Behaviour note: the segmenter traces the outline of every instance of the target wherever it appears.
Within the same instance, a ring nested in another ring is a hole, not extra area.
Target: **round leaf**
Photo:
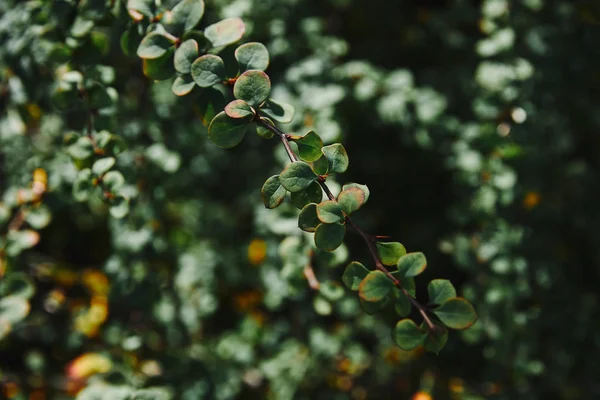
[[[456,290],[450,281],[442,279],[435,279],[429,283],[427,288],[429,296],[429,304],[441,305],[453,298],[457,296]]]
[[[211,43],[214,48],[221,47],[234,43],[242,38],[242,37],[245,32],[245,26],[243,22],[240,18],[228,18],[207,27],[204,32],[205,36]]]
[[[398,261],[397,266],[399,272],[404,276],[409,277],[413,277],[418,275],[424,271],[427,264],[426,259],[423,253],[419,252],[404,254]]]
[[[261,43],[255,42],[251,42],[239,46],[235,51],[235,57],[238,62],[241,71],[254,70],[266,70],[269,64],[269,54],[267,48]]]
[[[261,109],[264,114],[277,121],[281,123],[290,123],[293,119],[295,112],[294,108],[292,105],[274,100],[275,99],[268,99]]]
[[[237,146],[243,139],[248,125],[243,121],[239,119],[233,119],[223,112],[219,112],[212,121],[209,127],[208,132],[209,139],[218,146],[224,148],[231,148]]]
[[[293,137],[292,140],[297,144],[298,148],[298,154],[301,159],[308,162],[316,161],[318,159],[322,156],[321,149],[323,146],[323,142],[318,134],[317,135],[314,131],[310,131],[305,135],[301,137]]]
[[[92,172],[97,175],[100,176],[102,175],[112,168],[115,164],[116,160],[112,157],[105,157],[107,158],[102,158],[95,161],[92,167]]]
[[[191,66],[191,74],[194,80],[200,87],[207,88],[221,82],[225,79],[225,66],[223,61],[220,57],[211,54],[207,54],[196,59]]]
[[[365,198],[364,202],[366,203],[368,200],[370,195],[370,191],[366,185],[364,185],[356,183],[348,183],[343,185],[342,190],[342,191],[347,190],[351,188],[358,188],[362,190],[365,194]]]
[[[321,151],[325,156],[328,161],[328,173],[342,173],[346,171],[349,165],[349,161],[347,153],[343,145],[338,143],[327,146],[324,146]]]
[[[425,337],[426,333],[421,330],[411,319],[401,319],[396,325],[393,332],[393,336],[394,340],[398,346],[402,349],[407,351],[412,350],[422,344]]]
[[[447,301],[440,307],[433,311],[434,313],[447,327],[460,330],[469,328],[472,325],[477,321],[477,315],[472,305],[467,300],[457,297]]]
[[[406,249],[401,243],[397,242],[377,242],[376,244],[378,255],[382,263],[387,266],[393,266],[397,264],[400,258],[406,254]]]
[[[225,112],[229,117],[237,119],[250,119],[254,115],[254,111],[245,101],[241,100],[234,100],[228,104],[225,108]]]
[[[18,296],[10,295],[12,296],[7,296],[0,299],[0,319],[9,322],[10,324],[14,324],[22,320],[29,314],[30,308],[30,304],[25,298]]]
[[[343,283],[351,290],[355,291],[359,289],[359,285],[368,274],[369,270],[362,264],[358,262],[352,261],[346,268],[343,274],[342,279]]]
[[[316,181],[317,177],[308,164],[300,161],[297,161],[290,164],[284,169],[280,175],[281,184],[290,192],[297,192],[308,188],[312,182]]]
[[[271,83],[267,74],[262,71],[256,70],[251,70],[245,72],[238,77],[234,85],[233,92],[235,98],[246,101],[250,106],[259,107],[269,96],[271,87]]]
[[[196,85],[193,79],[190,75],[185,75],[181,76],[178,76],[174,81],[172,85],[172,90],[175,95],[180,96],[184,96],[190,93]]]
[[[183,0],[176,5],[171,11],[171,18],[168,22],[170,26],[173,26],[175,32],[179,33],[193,29],[200,21],[204,13],[205,6],[203,0]]]
[[[321,188],[318,182],[313,182],[305,189],[301,191],[297,192],[291,193],[291,201],[294,206],[300,209],[304,208],[307,204],[312,203],[320,203],[323,197],[323,193]]]
[[[337,199],[338,203],[342,209],[346,214],[350,214],[358,210],[366,201],[366,193],[361,189],[357,187],[351,187],[344,190],[339,194]]]
[[[283,186],[281,186],[278,175],[274,175],[267,179],[263,185],[261,191],[263,201],[266,208],[271,209],[276,208],[284,199],[287,192]]]
[[[344,295],[344,290],[342,286],[338,283],[334,281],[325,281],[320,286],[320,292],[327,300],[332,301],[336,301],[341,299]]]
[[[172,77],[175,73],[175,69],[173,63],[174,48],[170,48],[167,52],[160,57],[155,59],[143,59],[143,71],[146,76],[151,79],[160,81],[168,79]]]
[[[177,71],[183,74],[189,74],[191,70],[191,66],[194,61],[198,58],[198,44],[194,39],[190,39],[183,42],[176,50],[174,56],[174,66]]]
[[[301,211],[299,215],[298,222],[298,227],[302,230],[308,232],[315,232],[320,223],[317,216],[316,208],[316,204],[312,203],[305,206]]]
[[[394,287],[393,283],[382,271],[371,271],[359,285],[359,294],[362,299],[369,302],[378,301],[384,299],[387,295]]]
[[[335,201],[327,200],[317,205],[317,213],[318,217],[321,222],[326,224],[339,223],[343,223],[345,219],[341,209],[339,205]]]
[[[104,187],[110,192],[114,192],[123,186],[125,180],[122,174],[118,171],[109,171],[104,175],[102,179]]]
[[[121,219],[127,215],[129,211],[129,200],[122,195],[118,195],[110,200],[110,206],[109,211],[112,216],[117,219]]]
[[[82,136],[74,143],[67,148],[67,151],[72,158],[80,160],[84,160],[94,155],[94,145],[91,139],[86,136]]]
[[[326,251],[332,251],[339,247],[342,243],[345,235],[346,229],[345,225],[339,224],[320,224],[316,229],[314,238],[315,244],[319,249]]]
[[[143,38],[137,50],[137,54],[140,58],[147,59],[156,59],[164,55],[175,44],[168,37],[159,32],[151,32]]]

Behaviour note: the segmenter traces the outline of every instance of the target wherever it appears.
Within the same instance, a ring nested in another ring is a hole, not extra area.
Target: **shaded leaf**
[[[266,103],[262,106],[261,110],[264,114],[277,121],[281,123],[290,123],[293,119],[295,112],[294,108],[292,105],[274,100],[275,99],[268,99]]]
[[[210,125],[208,131],[210,140],[218,146],[224,148],[231,148],[237,146],[243,139],[248,125],[243,121],[239,119],[234,119],[228,116],[223,111],[215,116]]]
[[[398,288],[394,288],[395,300],[394,306],[397,314],[402,317],[406,317],[410,312],[412,308],[412,304],[406,295]]]
[[[287,192],[283,186],[281,186],[278,175],[274,175],[267,179],[263,185],[261,191],[263,201],[266,208],[272,209],[280,205],[284,198]]]
[[[393,332],[393,338],[397,345],[402,349],[407,351],[412,350],[422,344],[425,338],[426,333],[421,330],[411,319],[401,319],[396,325]]]
[[[224,108],[226,104],[224,96],[220,91],[213,88],[205,88],[198,98],[197,107],[196,109],[204,125],[208,127],[216,115]]]
[[[196,85],[191,75],[183,75],[179,76],[174,80],[171,88],[174,94],[178,96],[184,96],[190,93]]]
[[[320,224],[316,229],[314,238],[315,244],[319,249],[326,251],[332,251],[339,247],[342,243],[345,235],[346,229],[345,225],[335,223],[337,224]]]
[[[351,290],[355,291],[359,289],[359,285],[368,274],[369,270],[362,264],[353,260],[346,268],[343,274],[342,279],[343,283]]]
[[[433,330],[429,329],[425,323],[421,324],[421,329],[427,332],[423,345],[425,350],[432,353],[438,354],[443,348],[447,342],[448,338],[448,330],[443,326],[436,324],[434,324],[437,329]]]
[[[175,70],[173,61],[174,55],[174,47],[171,47],[165,54],[158,58],[154,59],[143,59],[143,71],[146,76],[151,79],[160,81],[168,79],[175,75]]]
[[[427,287],[428,292],[429,296],[429,304],[434,305],[440,305],[457,296],[456,290],[452,284],[449,280],[439,279],[435,279],[430,282]]]
[[[318,182],[313,182],[305,189],[301,191],[291,193],[291,201],[294,206],[301,209],[310,203],[320,203],[323,196],[323,192]]]
[[[316,204],[312,203],[305,206],[301,211],[298,218],[298,227],[302,230],[308,232],[315,232],[320,222],[318,219],[316,211]]]

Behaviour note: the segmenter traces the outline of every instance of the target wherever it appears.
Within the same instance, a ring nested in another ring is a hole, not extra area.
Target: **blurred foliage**
[[[218,31],[232,35],[222,44],[238,41],[234,29],[214,29],[219,21],[240,17],[246,26],[243,41],[259,41],[268,48],[272,96],[296,108],[288,133],[318,132],[325,145],[343,140],[353,162],[344,179],[370,185],[369,207],[355,218],[366,230],[401,238],[405,246],[428,254],[427,280],[438,276],[456,283],[458,294],[475,304],[480,320],[470,329],[449,338],[440,355],[398,349],[388,328],[398,322],[394,309],[374,317],[363,312],[357,296],[339,286],[350,256],[367,266],[371,260],[358,236],[348,234],[345,244],[330,253],[312,248],[312,238],[297,228],[298,210],[287,200],[274,210],[265,210],[259,187],[287,164],[285,151],[273,141],[246,134],[243,145],[227,152],[210,143],[205,125],[226,104],[200,94],[187,77],[188,59],[158,45],[149,46],[143,63],[137,56],[144,32],[130,20],[156,17],[146,0],[120,1],[97,0],[0,1],[0,367],[0,394],[10,399],[245,399],[369,399],[594,398],[598,396],[597,268],[600,264],[597,195],[600,121],[594,111],[599,85],[596,69],[600,9],[594,1],[502,0],[390,1],[372,0],[207,0],[205,10],[164,17],[169,32],[186,32],[199,13],[207,35],[191,34],[200,46],[217,45]],[[237,60],[258,70],[264,60],[236,56],[232,45],[219,53],[226,68]],[[436,290],[417,280],[416,293],[445,297],[444,281],[434,279]],[[152,82],[165,77],[163,60],[172,60],[181,79]],[[416,328],[404,322],[395,334],[410,335]],[[178,1],[163,1],[162,7],[171,11]],[[328,181],[336,194],[342,187]]]

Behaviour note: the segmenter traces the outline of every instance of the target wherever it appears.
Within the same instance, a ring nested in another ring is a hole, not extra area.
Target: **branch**
[[[402,287],[401,282],[389,272],[389,271],[380,261],[374,242],[373,237],[364,232],[359,226],[354,223],[350,217],[346,215],[345,218],[348,225],[361,236],[366,243],[369,251],[375,263],[376,268],[385,274],[393,283],[409,300],[418,310],[421,315],[428,326],[432,331],[436,329],[435,326],[427,315],[425,307],[412,297],[408,291]],[[293,162],[298,161],[298,158],[291,148],[289,141],[289,135],[279,129],[259,116],[256,116],[255,122],[275,134],[279,136],[289,158]],[[324,179],[316,180],[331,201],[336,201],[336,198],[326,184]]]

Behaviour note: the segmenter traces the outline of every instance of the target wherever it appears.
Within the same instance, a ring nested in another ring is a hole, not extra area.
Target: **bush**
[[[365,398],[592,398],[596,394],[594,312],[597,304],[595,268],[599,263],[596,203],[598,124],[593,110],[597,83],[592,67],[600,10],[592,2],[484,0],[478,7],[467,1],[437,2],[220,0],[155,1],[151,0],[7,1],[0,4],[0,143],[2,199],[0,205],[0,386],[7,398],[98,399]]]

